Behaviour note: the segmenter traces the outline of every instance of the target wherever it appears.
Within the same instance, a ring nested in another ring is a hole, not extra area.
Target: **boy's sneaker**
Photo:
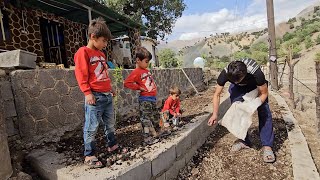
[[[144,139],[144,143],[147,145],[152,145],[158,142],[159,142],[159,140],[155,138],[152,137],[148,137]]]

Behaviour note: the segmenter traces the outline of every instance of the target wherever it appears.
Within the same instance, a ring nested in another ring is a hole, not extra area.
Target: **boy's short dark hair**
[[[90,22],[88,29],[88,35],[90,38],[91,34],[94,34],[96,38],[103,37],[109,40],[112,38],[111,32],[110,31],[108,27],[105,22],[105,21],[102,17],[98,17]]]
[[[247,72],[247,67],[243,62],[239,61],[234,61],[230,63],[227,68],[228,68],[227,71],[227,76],[230,81],[235,82],[239,82],[242,78],[246,76]]]
[[[177,87],[172,87],[171,89],[170,87],[169,93],[170,91],[170,95],[180,95],[181,94],[181,90]]]
[[[153,59],[152,58],[152,54],[144,47],[137,47],[136,49],[136,53],[135,57],[139,59],[140,60],[142,60],[146,58],[149,60]]]

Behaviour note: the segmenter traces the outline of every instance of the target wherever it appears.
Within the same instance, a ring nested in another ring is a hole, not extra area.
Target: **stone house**
[[[112,55],[113,61],[115,64],[123,66],[125,68],[129,68],[130,64],[134,64],[134,60],[131,55],[130,42],[130,40],[128,36],[123,36],[113,39],[112,40],[112,49],[113,47]],[[141,36],[140,38],[141,42],[141,46],[145,47],[152,55],[151,64],[158,67],[159,66],[158,55],[157,57],[158,50],[156,47],[158,43],[157,42],[157,41],[151,38],[145,36]],[[135,67],[130,67],[133,68]]]
[[[140,38],[140,32],[144,27],[113,11],[97,0],[0,0],[0,52],[19,49],[31,52],[37,54],[37,63],[44,62],[49,63],[62,64],[67,68],[74,65],[73,57],[78,48],[86,44],[87,40],[87,27],[90,19],[101,17],[105,19],[110,30],[113,36],[116,37],[127,35],[128,39],[131,56],[135,53],[135,47],[141,45]],[[106,54],[108,59],[112,59],[112,45],[111,41],[106,49]]]

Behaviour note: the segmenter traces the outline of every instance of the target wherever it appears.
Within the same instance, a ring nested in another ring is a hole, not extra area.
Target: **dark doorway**
[[[64,37],[63,33],[64,29],[63,25],[59,23],[54,21],[50,21],[47,19],[41,18],[40,21],[40,29],[42,36],[43,47],[44,53],[45,62],[60,64],[64,64],[64,67],[68,68],[69,66],[67,61]]]

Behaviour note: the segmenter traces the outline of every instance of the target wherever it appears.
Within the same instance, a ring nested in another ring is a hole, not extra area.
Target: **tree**
[[[252,45],[250,49],[252,50],[250,51],[255,51],[268,52],[268,45],[264,42],[259,42],[257,43]]]
[[[238,59],[251,57],[251,54],[250,54],[245,51],[239,51],[235,53],[234,54],[234,59]]]
[[[253,51],[251,57],[256,60],[259,64],[266,64],[267,62],[268,54],[267,52],[259,51]]]
[[[159,52],[159,57],[160,63],[163,68],[172,68],[177,67],[181,65],[180,61],[177,59],[176,54],[173,50],[166,48],[168,49],[164,49]]]
[[[292,33],[290,33],[286,32],[283,37],[283,41],[287,41],[294,38],[294,34]]]
[[[181,17],[182,13],[186,6],[183,0],[152,0],[154,1],[146,0],[104,0],[106,5],[117,12],[128,17],[134,21],[142,23],[148,28],[146,32],[148,37],[156,39],[159,37],[163,40],[165,36],[171,33],[175,22],[176,22],[177,18]]]

